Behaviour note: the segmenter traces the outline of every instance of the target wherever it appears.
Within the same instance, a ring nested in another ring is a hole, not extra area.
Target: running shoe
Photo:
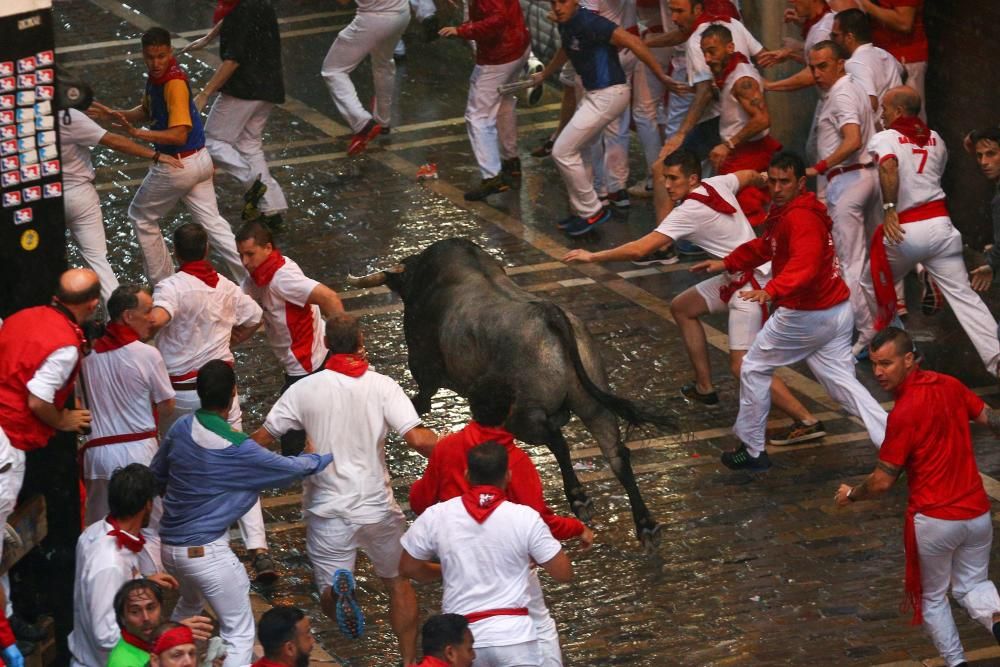
[[[531,156],[538,158],[542,158],[550,156],[555,141],[551,138],[547,138],[538,147],[531,151]]]
[[[626,190],[630,197],[637,199],[649,199],[653,197],[653,188],[651,183],[648,181],[636,183]]]
[[[744,470],[761,472],[769,470],[772,465],[766,451],[762,451],[757,458],[751,456],[745,445],[742,442],[736,450],[724,452],[720,458],[723,465],[733,470]]]
[[[244,221],[254,220],[260,216],[259,204],[261,199],[268,189],[267,185],[263,184],[259,175],[243,195],[244,205],[241,216]]]
[[[682,239],[675,244],[677,253],[681,256],[687,258],[700,258],[708,255],[703,249],[695,244]]]
[[[638,266],[647,266],[656,264],[667,265],[677,264],[680,260],[672,246],[666,250],[657,250],[636,260],[632,260],[632,264]]]
[[[617,208],[625,209],[629,208],[631,204],[628,193],[624,188],[616,192],[607,194],[607,200]]]
[[[521,165],[519,158],[515,157],[514,158],[504,159],[502,160],[501,169],[501,174],[509,178],[520,178],[522,174]]]
[[[487,179],[483,179],[479,185],[463,194],[466,201],[479,201],[491,195],[509,190],[511,188],[505,181],[501,173],[495,176]]]
[[[611,219],[611,212],[607,208],[603,208],[592,216],[585,218],[578,216],[573,216],[573,218],[564,230],[569,235],[574,237],[584,235],[604,223]]]
[[[275,582],[280,576],[276,569],[276,565],[268,551],[258,551],[252,560],[252,564],[255,574],[255,582],[262,584],[270,584]]]
[[[575,223],[575,221],[580,219],[579,216],[574,215],[570,215],[560,220],[556,224],[557,228],[563,231],[567,230],[570,227]]]
[[[924,270],[921,275],[921,311],[923,315],[928,316],[934,315],[940,311],[943,305],[943,296],[938,286],[933,279],[928,271]]]
[[[691,382],[681,387],[680,392],[687,402],[692,403],[696,402],[701,404],[708,408],[713,409],[719,407],[720,401],[716,391],[712,391],[706,394],[698,391],[697,386],[695,382]]]
[[[600,205],[604,208],[610,207],[611,202],[608,194],[602,194],[598,193],[598,197]]]
[[[373,120],[370,120],[366,126],[358,133],[353,136],[348,147],[347,154],[352,156],[364,151],[368,144],[383,132],[384,128]]]
[[[339,569],[333,574],[332,591],[335,597],[335,615],[338,626],[342,633],[349,638],[357,640],[363,633],[365,625],[363,613],[357,601],[355,594],[356,584],[352,573],[345,569]]]
[[[790,445],[821,438],[827,435],[822,423],[819,421],[808,425],[800,421],[795,421],[789,430],[783,434],[776,437],[770,437],[769,440],[771,445]]]
[[[895,312],[898,317],[905,317],[909,314],[907,305],[906,305],[905,301],[897,300],[896,305],[896,310]]]

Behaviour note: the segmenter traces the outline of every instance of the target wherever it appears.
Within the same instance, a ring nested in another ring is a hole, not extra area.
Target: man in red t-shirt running
[[[506,489],[507,500],[536,509],[556,540],[566,540],[578,537],[586,548],[595,540],[592,531],[576,518],[557,515],[545,503],[540,475],[530,457],[514,443],[514,436],[504,428],[504,423],[510,414],[513,403],[513,394],[510,386],[494,381],[482,381],[470,391],[468,401],[473,420],[461,430],[441,438],[433,450],[423,476],[412,485],[409,494],[409,503],[414,512],[421,514],[432,505],[462,495],[470,486],[466,475],[468,451],[477,445],[491,440],[503,445],[508,453],[510,480]],[[545,667],[562,665],[558,634],[555,623],[546,607],[537,574],[533,572],[529,582],[529,611],[535,626]]]
[[[960,638],[951,613],[947,593],[949,586],[956,601],[1000,641],[1000,596],[988,576],[992,536],[991,505],[983,486],[973,451],[969,425],[970,419],[1000,431],[1000,414],[994,414],[979,397],[952,376],[922,370],[915,362],[912,340],[906,332],[893,326],[880,331],[870,344],[871,360],[878,383],[896,396],[875,470],[856,488],[842,483],[834,497],[839,506],[881,495],[890,488],[905,469],[907,474],[909,497],[904,534],[906,565],[906,602],[914,608],[914,624],[926,621],[925,630],[949,667],[966,664]]]

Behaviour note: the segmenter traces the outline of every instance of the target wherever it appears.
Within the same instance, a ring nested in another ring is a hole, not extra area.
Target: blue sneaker
[[[585,218],[575,215],[573,221],[569,224],[565,230],[567,234],[574,237],[583,235],[611,219],[612,215],[610,209],[603,208],[598,212],[589,218]]]
[[[573,225],[575,221],[580,219],[579,216],[573,215],[572,215],[560,220],[556,224],[557,228],[564,231],[568,228]]]
[[[338,569],[334,574],[332,582],[332,592],[335,597],[335,603],[336,621],[341,632],[350,639],[358,639],[363,633],[365,624],[362,610],[356,599],[355,594],[356,583],[352,573],[345,569]]]

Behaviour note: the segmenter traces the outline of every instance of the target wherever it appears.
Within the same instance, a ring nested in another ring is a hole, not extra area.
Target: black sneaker
[[[424,40],[427,42],[432,42],[439,38],[439,33],[440,27],[436,15],[432,15],[432,16],[425,18],[421,23],[424,35]]]
[[[510,189],[510,186],[504,181],[503,176],[499,174],[494,177],[482,180],[480,185],[464,193],[464,199],[467,201],[479,201],[493,194],[504,192]]]
[[[611,214],[610,210],[603,207],[600,211],[587,218],[580,216],[575,216],[564,229],[567,234],[574,237],[583,235],[588,233],[595,228],[611,219]]]
[[[278,213],[263,215],[259,218],[259,222],[267,227],[272,231],[278,231],[283,228],[283,219],[282,214]]]
[[[647,266],[656,264],[667,265],[677,264],[680,260],[672,246],[666,250],[658,250],[632,261],[632,264],[638,266]]]
[[[790,445],[821,438],[827,435],[822,423],[818,421],[813,424],[807,425],[800,421],[796,421],[787,432],[777,437],[772,437],[768,439],[772,445]]]
[[[712,391],[706,394],[699,392],[695,382],[691,382],[681,387],[680,392],[683,397],[689,402],[697,402],[709,408],[713,409],[718,407],[720,402],[716,391]]]
[[[772,466],[766,451],[761,452],[757,458],[752,457],[746,447],[742,442],[736,450],[724,452],[721,456],[721,462],[728,468],[733,470],[766,471]]]
[[[519,158],[515,157],[514,158],[504,159],[502,161],[501,174],[509,178],[520,178],[522,174],[521,165]]]
[[[252,560],[252,564],[255,574],[255,582],[262,584],[270,584],[275,582],[280,576],[276,569],[276,565],[268,551],[258,551]]]
[[[16,638],[23,641],[36,643],[43,641],[48,638],[48,632],[38,625],[29,623],[16,614],[8,618],[10,627]]]
[[[617,208],[629,208],[631,204],[628,193],[624,188],[618,191],[607,195],[607,200]]]
[[[253,220],[260,217],[259,204],[261,199],[267,190],[267,186],[263,184],[259,175],[245,193],[243,197],[245,203],[242,212],[241,216],[244,221]]]
[[[542,158],[550,156],[554,143],[554,139],[548,138],[538,147],[530,152],[532,156],[538,158]]]

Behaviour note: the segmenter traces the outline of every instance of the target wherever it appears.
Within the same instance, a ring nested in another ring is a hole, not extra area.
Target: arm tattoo
[[[987,416],[987,423],[990,429],[996,434],[1000,434],[1000,412],[996,411],[988,406],[985,409]]]
[[[881,460],[876,463],[876,468],[893,478],[898,478],[902,471],[900,467],[893,465]]]

